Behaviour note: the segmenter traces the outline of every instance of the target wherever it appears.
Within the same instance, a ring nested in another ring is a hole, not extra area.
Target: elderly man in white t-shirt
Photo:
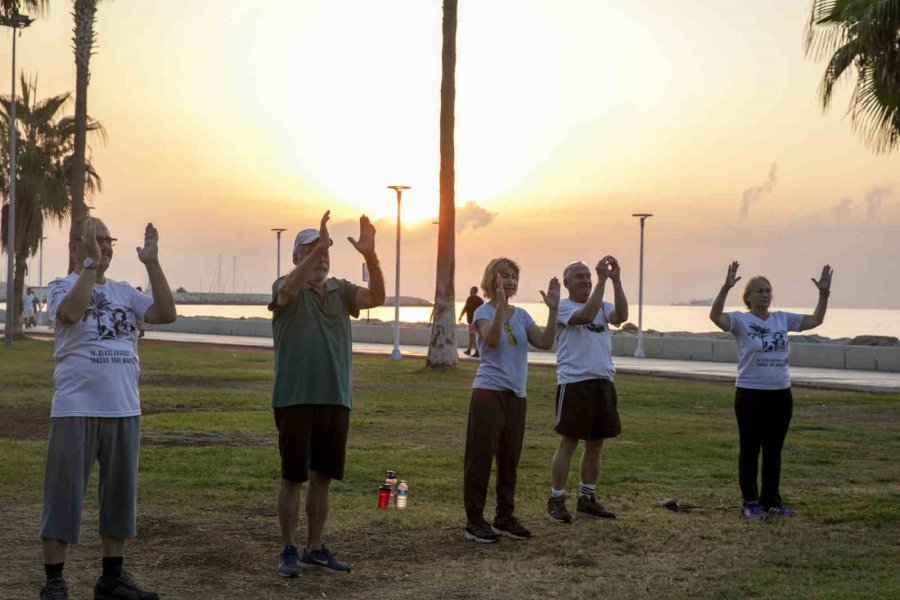
[[[68,248],[76,264],[75,272],[51,282],[48,288],[49,317],[55,324],[55,385],[51,411],[51,425],[44,484],[44,503],[40,534],[47,580],[41,591],[41,599],[63,600],[69,597],[63,570],[68,545],[79,541],[83,498],[94,461],[99,462],[99,532],[103,547],[102,574],[94,586],[94,600],[158,600],[158,595],[143,588],[122,566],[126,541],[136,536],[136,505],[140,402],[138,392],[137,320],[142,319],[149,323],[170,323],[176,319],[175,302],[158,259],[158,233],[151,223],[146,226],[143,247],[137,248],[137,257],[146,267],[153,291],[152,298],[135,290],[130,284],[106,278],[116,240],[102,221],[87,216],[74,222]]]
[[[605,256],[596,264],[597,286],[593,287],[590,268],[583,262],[573,262],[564,269],[563,283],[570,296],[559,303],[556,339],[557,349],[557,406],[555,431],[561,435],[560,444],[551,462],[551,491],[547,510],[550,520],[557,523],[572,523],[572,516],[563,502],[572,457],[579,441],[585,440],[580,468],[581,480],[577,503],[577,512],[598,517],[615,518],[597,499],[596,486],[600,470],[600,457],[604,439],[619,435],[621,426],[617,410],[617,396],[613,382],[615,371],[611,358],[611,344],[609,326],[622,324],[628,318],[628,304],[621,284],[619,263],[613,256]],[[613,284],[614,304],[602,300],[608,280]]]

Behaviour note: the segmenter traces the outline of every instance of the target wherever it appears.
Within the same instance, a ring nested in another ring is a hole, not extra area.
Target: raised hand
[[[739,265],[738,261],[733,261],[728,269],[724,286],[729,289],[733,287],[742,277],[737,277],[737,272]]]
[[[347,238],[358,252],[368,259],[374,256],[375,252],[375,235],[376,231],[370,220],[366,215],[362,215],[359,220],[360,228],[359,240],[357,241],[350,237]]]
[[[97,261],[101,259],[101,251],[96,236],[96,222],[92,217],[85,220],[82,231],[82,236],[81,240],[85,248],[87,254],[92,260]]]
[[[609,256],[604,256],[597,264],[595,268],[598,277],[598,281],[605,281],[610,275],[610,269],[608,261]]]
[[[149,264],[158,261],[158,232],[152,223],[148,223],[145,229],[144,240],[144,246],[136,248],[139,260],[144,264]]]
[[[319,236],[317,248],[326,251],[330,248],[331,242],[330,235],[327,228],[327,223],[330,219],[330,210],[327,210],[323,215],[320,223]]]
[[[560,300],[560,284],[558,278],[554,277],[549,281],[548,292],[540,291],[540,293],[545,304],[551,309],[557,308]]]
[[[621,272],[619,263],[615,257],[611,256],[607,256],[607,263],[609,270],[609,277],[615,282],[620,281]]]
[[[494,299],[496,299],[498,308],[507,306],[507,299],[504,288],[502,276],[498,273],[496,276],[495,282]]]
[[[820,278],[818,281],[814,278],[811,279],[820,292],[829,292],[830,290],[833,271],[829,264],[823,267]]]

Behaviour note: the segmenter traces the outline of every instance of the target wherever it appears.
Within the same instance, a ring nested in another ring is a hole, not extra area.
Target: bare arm
[[[347,237],[351,243],[363,256],[366,262],[369,273],[369,283],[368,288],[358,288],[356,298],[356,304],[358,309],[366,309],[383,305],[385,301],[385,287],[383,275],[375,249],[375,229],[368,217],[364,214],[360,219],[360,234],[358,242],[351,237]]]
[[[94,284],[96,280],[96,270],[82,268],[76,283],[59,304],[56,310],[56,319],[65,325],[71,325],[81,320],[92,294]],[[93,219],[88,219],[84,224],[81,241],[89,258],[96,262],[100,261],[101,253],[96,237],[96,229]]]
[[[546,350],[551,350],[554,346],[558,317],[558,306],[560,294],[560,285],[558,279],[555,277],[550,280],[547,293],[541,291],[542,298],[549,309],[547,326],[543,330],[535,324],[532,324],[527,333],[528,340],[531,345],[539,349]]]
[[[609,320],[610,324],[617,326],[627,321],[629,314],[628,303],[620,279],[613,279],[615,312]]]
[[[723,312],[726,299],[730,290],[741,278],[736,276],[739,265],[737,261],[731,263],[728,269],[725,281],[713,303],[709,315],[711,320],[722,330],[728,332],[731,328],[731,321],[729,316]]]
[[[818,301],[813,314],[804,316],[800,326],[800,331],[803,331],[815,328],[823,323],[830,294],[831,279],[833,272],[829,265],[824,265],[820,280],[811,279],[819,290],[819,294]]]
[[[475,322],[478,332],[482,337],[487,345],[493,348],[499,347],[503,320],[508,304],[501,277],[498,275],[495,282],[494,298],[497,303],[495,312],[491,320],[482,319]]]
[[[165,324],[174,322],[177,316],[174,298],[158,259],[158,230],[149,222],[145,230],[144,246],[137,248],[138,258],[146,267],[152,291],[153,303],[147,310],[143,320],[150,324]]]
[[[277,290],[275,304],[279,307],[289,306],[296,298],[299,292],[308,280],[313,270],[318,263],[322,255],[330,249],[331,241],[327,229],[327,222],[330,218],[330,211],[326,211],[321,220],[320,225],[319,239],[314,250],[304,256],[290,273],[283,280]]]
[[[56,311],[56,319],[60,322],[66,325],[71,325],[81,320],[83,316],[91,297],[96,277],[96,271],[93,269],[82,269],[77,281],[59,304]]]

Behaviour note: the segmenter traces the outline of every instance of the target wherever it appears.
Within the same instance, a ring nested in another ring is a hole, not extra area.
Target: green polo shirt
[[[352,410],[351,376],[352,362],[352,347],[350,315],[356,317],[360,314],[356,304],[356,293],[359,287],[342,279],[328,278],[325,283],[325,295],[320,295],[308,284],[303,287],[292,304],[286,307],[275,306],[277,290],[284,277],[273,283],[273,301],[268,305],[273,314],[273,333],[275,352],[275,379],[272,402],[275,408],[303,404],[342,405]]]

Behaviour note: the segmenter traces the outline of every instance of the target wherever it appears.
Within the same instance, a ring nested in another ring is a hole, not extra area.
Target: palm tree
[[[806,55],[818,59],[830,57],[819,89],[824,111],[829,108],[835,86],[846,73],[856,70],[856,82],[848,110],[853,128],[875,153],[888,153],[896,149],[900,143],[900,0],[813,0],[805,46]]]
[[[8,203],[4,204],[2,211],[2,236],[0,242],[7,252],[13,251],[15,256],[14,297],[7,307],[15,311],[15,336],[22,333],[21,303],[27,260],[38,252],[46,220],[61,222],[71,213],[71,175],[73,164],[75,121],[71,116],[61,116],[61,111],[70,103],[71,93],[65,93],[38,101],[36,80],[28,81],[23,74],[21,78],[22,95],[16,99],[16,126],[18,141],[17,147],[15,248],[9,250],[7,235]],[[10,160],[8,140],[12,108],[11,97],[5,96],[0,98],[0,189],[7,196],[9,192],[9,168]],[[101,180],[92,166],[87,164],[85,186],[88,192],[100,191]],[[87,130],[105,136],[102,126],[89,118]]]
[[[89,65],[96,36],[94,29],[98,0],[74,0],[74,48],[76,68],[75,111],[74,167],[72,175],[72,224],[87,213],[84,198],[86,171],[86,142],[88,130],[87,101],[87,94],[90,76]],[[70,256],[69,267],[70,272],[75,268]]]
[[[455,74],[456,58],[457,0],[443,0],[443,30],[440,129],[440,198],[434,315],[427,361],[428,366],[442,368],[458,366],[458,354],[456,342],[455,297],[455,158],[454,136],[455,118]]]
[[[6,16],[19,14],[21,9],[24,8],[38,15],[42,14],[49,6],[49,0],[0,0],[0,14]]]

